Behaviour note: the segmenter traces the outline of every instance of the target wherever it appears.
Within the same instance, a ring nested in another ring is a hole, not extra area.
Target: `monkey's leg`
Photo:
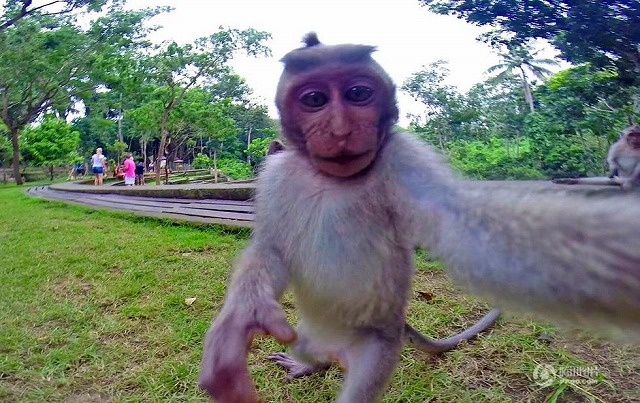
[[[611,178],[609,177],[591,177],[587,178],[558,178],[551,181],[556,184],[573,185],[579,184],[590,185],[616,186],[621,185],[621,181],[616,177]]]
[[[405,324],[405,335],[404,333],[405,342],[424,352],[432,354],[442,353],[454,349],[462,341],[470,340],[476,337],[479,333],[491,328],[502,312],[498,309],[493,309],[473,325],[462,332],[446,339],[432,339],[425,336],[408,324]]]
[[[384,334],[373,329],[367,330],[368,334],[351,344],[345,352],[343,365],[346,370],[346,377],[337,403],[357,403],[378,402],[386,387],[398,362],[403,343],[401,329],[390,336],[386,330]]]
[[[282,353],[275,353],[269,356],[269,359],[273,361],[278,365],[286,369],[288,373],[287,378],[288,382],[293,379],[310,375],[323,371],[329,368],[332,362],[332,354],[330,348],[320,343],[313,338],[307,335],[308,332],[305,326],[301,324],[297,329],[298,336],[296,342],[289,348],[292,354]],[[339,350],[335,347],[333,350]]]
[[[298,378],[310,375],[326,370],[330,367],[331,363],[308,363],[297,359],[286,353],[274,353],[268,357],[278,365],[286,369],[288,373],[287,376],[287,381]]]

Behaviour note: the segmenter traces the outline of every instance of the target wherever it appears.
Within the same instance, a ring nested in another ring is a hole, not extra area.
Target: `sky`
[[[266,43],[272,50],[272,58],[258,58],[236,57],[232,63],[234,69],[254,91],[256,101],[269,107],[269,114],[276,119],[277,115],[274,103],[276,85],[282,69],[279,59],[290,50],[301,46],[301,39],[306,32],[315,31],[321,42],[328,44],[355,43],[374,45],[378,49],[374,56],[399,87],[411,74],[420,70],[422,66],[438,60],[448,60],[450,72],[449,84],[456,85],[462,92],[487,78],[484,71],[501,61],[488,46],[475,40],[484,30],[451,16],[433,15],[416,0],[270,0],[127,0],[127,8],[136,9],[166,4],[175,8],[172,12],[155,17],[151,22],[163,27],[151,35],[152,42],[172,40],[181,44],[188,43],[199,37],[207,36],[217,31],[219,26],[243,29],[253,28],[271,33],[273,38]],[[404,126],[408,123],[407,113],[420,113],[424,108],[409,96],[399,92],[400,124]]]

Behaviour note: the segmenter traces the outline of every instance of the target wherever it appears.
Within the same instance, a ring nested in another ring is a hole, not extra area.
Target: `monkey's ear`
[[[310,47],[320,45],[321,43],[318,38],[316,32],[308,32],[303,38],[302,42],[305,43],[306,47]]]

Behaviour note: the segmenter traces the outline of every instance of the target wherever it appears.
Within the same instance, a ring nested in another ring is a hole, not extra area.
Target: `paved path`
[[[67,202],[95,208],[129,212],[145,216],[204,223],[217,224],[235,227],[252,227],[254,216],[253,203],[249,201],[210,199],[169,198],[157,197],[130,196],[110,193],[91,193],[56,190],[48,186],[31,187],[27,192],[30,196]]]

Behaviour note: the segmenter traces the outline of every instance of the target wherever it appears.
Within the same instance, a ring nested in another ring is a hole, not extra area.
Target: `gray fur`
[[[631,133],[637,135],[640,131],[640,127],[636,125],[632,125],[622,131],[620,139],[611,146],[608,153],[607,160],[610,172],[610,177],[620,182],[623,188],[630,189],[640,185],[640,149],[634,147],[628,143],[628,137]]]
[[[258,401],[246,367],[247,345],[255,334],[267,332],[290,346],[294,358],[278,353],[273,359],[303,375],[336,361],[348,369],[338,402],[378,402],[396,365],[404,339],[433,347],[430,339],[421,339],[413,329],[405,326],[405,315],[412,283],[414,248],[426,247],[444,260],[449,272],[468,290],[506,307],[533,312],[636,340],[640,338],[640,203],[632,194],[606,200],[537,192],[518,192],[508,187],[480,188],[459,180],[431,148],[409,134],[394,134],[391,130],[398,111],[381,110],[378,136],[381,140],[376,159],[362,173],[346,178],[322,174],[312,165],[295,114],[288,113],[292,77],[285,69],[277,98],[288,148],[267,158],[257,183],[256,212],[253,240],[237,264],[224,306],[207,334],[199,384],[221,402]],[[288,286],[293,292],[300,319],[296,333],[288,326],[278,302]],[[345,49],[317,44],[307,50],[331,53]],[[378,74],[378,66],[367,60],[359,73]],[[392,83],[376,89],[394,94]],[[497,312],[493,311],[485,319],[491,323]]]

